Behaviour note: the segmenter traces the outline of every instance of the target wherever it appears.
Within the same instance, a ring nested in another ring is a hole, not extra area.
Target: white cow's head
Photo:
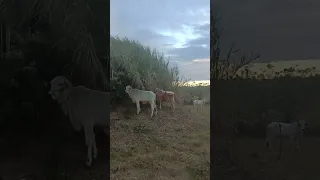
[[[72,84],[71,83],[66,77],[62,76],[56,76],[51,82],[51,87],[49,93],[52,97],[52,99],[58,101],[58,103],[61,103],[66,100],[66,99],[70,92],[70,88],[72,88]]]
[[[133,89],[129,84],[127,87],[126,85],[125,92],[127,93],[131,93],[129,92]]]
[[[301,120],[297,121],[298,128],[299,126],[303,132],[307,129],[307,124],[305,120]]]

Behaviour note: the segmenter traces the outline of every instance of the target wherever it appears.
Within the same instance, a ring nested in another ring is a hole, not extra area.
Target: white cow
[[[207,100],[194,100],[193,103],[193,108],[197,107],[197,111],[199,106],[202,110],[204,105],[205,105],[206,101]]]
[[[129,86],[126,86],[125,92],[127,93],[133,102],[134,103],[136,103],[137,113],[138,115],[141,110],[140,107],[140,103],[138,102],[149,102],[151,107],[151,117],[153,117],[154,109],[155,111],[155,115],[157,114],[156,99],[156,95],[154,92],[150,91],[146,91],[135,89],[128,85]]]
[[[269,123],[266,128],[266,144],[267,148],[273,149],[271,147],[271,143],[274,143],[274,140],[275,138],[280,136],[285,137],[290,137],[293,142],[295,146],[298,151],[300,150],[299,143],[299,139],[303,137],[303,134],[306,128],[307,128],[307,124],[304,120],[300,120],[300,121],[293,122],[291,123],[273,122]]]
[[[85,141],[88,148],[87,153],[87,158],[86,165],[91,167],[92,159],[92,153],[94,160],[97,156],[97,150],[94,131],[94,126],[97,125],[106,127],[109,126],[110,114],[110,109],[109,105],[110,101],[110,92],[102,92],[90,89],[83,86],[78,86],[74,87],[65,77],[61,76],[56,76],[51,82],[51,88],[49,93],[52,97],[52,99],[57,101],[62,107],[63,111],[65,115],[69,116],[72,125],[75,130],[79,131],[84,127],[85,137]]]

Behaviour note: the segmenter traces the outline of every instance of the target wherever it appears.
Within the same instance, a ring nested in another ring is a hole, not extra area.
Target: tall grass
[[[123,100],[125,93],[124,89],[128,84],[135,88],[146,90],[153,90],[157,88],[168,90],[174,90],[175,87],[173,82],[180,80],[179,75],[179,71],[177,66],[170,67],[168,59],[165,59],[163,54],[154,49],[152,50],[150,47],[144,46],[137,41],[127,39],[129,38],[110,37],[110,63],[112,71],[111,84],[112,101],[117,100]]]

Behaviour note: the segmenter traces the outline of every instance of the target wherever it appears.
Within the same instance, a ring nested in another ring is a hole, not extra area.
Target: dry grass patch
[[[182,180],[193,179],[191,180],[204,179],[209,179],[210,160],[210,111],[208,105],[202,111],[196,112],[189,111],[190,106],[181,106],[176,109],[175,113],[170,113],[168,107],[158,111],[158,115],[152,119],[149,118],[149,112],[145,111],[138,115],[131,114],[131,118],[127,119],[121,117],[113,123],[110,128],[110,139],[111,143],[110,147],[111,165],[111,179],[117,180],[144,179],[158,179],[169,180],[171,179]]]

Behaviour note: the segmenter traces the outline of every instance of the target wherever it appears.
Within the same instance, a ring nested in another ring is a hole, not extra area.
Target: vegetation
[[[210,86],[203,86],[199,85],[201,86],[183,86],[178,88],[179,96],[181,103],[187,104],[191,105],[193,102],[193,100],[202,99],[206,99],[209,103],[210,99]]]
[[[105,9],[107,5],[107,1],[95,0],[88,1],[82,0],[0,0],[0,25],[1,30],[0,53],[0,104],[2,108],[0,112],[1,143],[5,148],[1,149],[2,168],[6,162],[12,162],[14,169],[20,169],[14,164],[23,164],[24,167],[34,169],[25,171],[34,173],[35,179],[63,179],[62,174],[66,174],[66,167],[69,156],[65,156],[69,145],[76,149],[72,131],[68,128],[69,122],[62,114],[61,109],[49,100],[48,89],[43,85],[43,81],[49,82],[54,77],[58,75],[64,75],[75,84],[81,84],[94,89],[105,90],[109,88],[109,70],[106,45],[109,37],[106,30],[106,20]],[[14,89],[11,85],[11,79],[18,74],[22,68],[35,60],[37,70],[36,75],[31,73],[20,76],[23,80],[18,89]],[[40,116],[24,113],[33,111],[37,105]],[[10,172],[9,168],[6,174],[12,174],[16,176],[25,172]],[[24,157],[32,157],[32,160],[21,160],[24,158],[11,158],[19,156]],[[73,178],[72,172],[69,171],[68,178]],[[24,149],[26,154],[14,149]],[[33,157],[40,157],[40,161]],[[88,178],[84,176],[76,179]]]
[[[2,39],[6,39],[1,46],[7,51],[1,51],[1,57],[8,60],[17,59],[16,53],[24,56],[22,65],[35,60],[40,68],[44,72],[51,72],[55,75],[60,74],[67,76],[75,83],[79,83],[84,84],[90,87],[103,89],[107,86],[108,80],[105,75],[104,71],[108,69],[107,64],[103,58],[107,55],[106,47],[106,43],[101,40],[107,41],[107,37],[105,33],[105,25],[101,25],[104,9],[100,9],[102,1],[95,1],[87,2],[83,0],[69,1],[70,0],[58,1],[36,1],[30,0],[13,2],[5,0],[1,2],[1,10],[0,14],[2,27],[6,34]]]
[[[196,98],[208,97],[209,93],[209,86],[190,87],[178,86],[183,80],[179,75],[178,67],[169,65],[169,61],[164,58],[163,54],[142,45],[139,42],[130,40],[126,38],[110,37],[110,47],[112,75],[111,82],[111,92],[113,111],[111,112],[110,139],[110,155],[111,159],[110,176],[113,179],[209,179],[209,143],[210,139],[209,112],[209,108],[207,105],[204,111],[198,112],[194,112],[192,106],[183,105],[183,102],[189,103]],[[139,115],[136,115],[134,106],[128,106],[133,103],[125,93],[125,88],[128,84],[135,88],[154,91],[157,88],[174,91],[176,96],[176,101],[179,102],[173,114],[169,109],[167,103],[163,103],[162,109],[158,109],[158,114],[150,120],[149,113],[146,112],[148,108],[143,108]],[[126,99],[129,104],[124,104]]]
[[[180,81],[178,67],[176,66],[170,67],[169,61],[165,59],[163,54],[158,52],[157,50],[152,50],[148,47],[143,46],[139,42],[130,40],[126,38],[112,37],[110,39],[110,56],[111,60],[110,62],[112,70],[111,86],[112,98],[113,102],[114,100],[121,101],[125,96],[125,92],[124,90],[127,85],[130,85],[135,88],[149,90],[153,90],[157,88],[174,91],[177,87],[174,82]]]
[[[232,56],[240,51],[231,47],[225,59],[221,58],[220,51],[220,35],[219,18],[211,20],[213,35],[212,53],[213,55],[212,71],[213,103],[211,103],[213,111],[211,118],[214,134],[214,153],[215,178],[220,179],[261,179],[262,173],[255,173],[261,171],[265,172],[263,176],[272,179],[277,179],[276,176],[264,176],[278,171],[277,177],[282,178],[287,175],[288,165],[290,160],[284,160],[283,167],[279,171],[279,166],[275,166],[275,162],[270,162],[274,157],[264,152],[263,141],[261,138],[265,137],[265,126],[271,121],[275,121],[290,122],[301,119],[305,119],[308,123],[310,130],[309,135],[319,135],[318,130],[320,127],[319,121],[320,115],[317,106],[320,100],[318,93],[320,87],[317,85],[320,80],[320,76],[316,74],[316,67],[300,68],[298,66],[286,68],[276,67],[271,63],[257,71],[253,71],[249,64],[259,57],[258,55],[236,58],[232,59]],[[298,159],[296,167],[290,167],[291,170],[300,168],[303,160]],[[314,139],[307,139],[309,144],[316,143]],[[309,153],[304,153],[301,157],[307,158]],[[277,167],[276,170],[271,168],[267,168],[267,166]],[[242,135],[246,136],[246,138],[238,138]],[[285,154],[289,153],[288,147]],[[305,150],[313,149],[310,144],[310,148]],[[257,178],[252,178],[255,174]],[[259,139],[252,138],[257,136]],[[288,158],[293,157],[288,155]]]

